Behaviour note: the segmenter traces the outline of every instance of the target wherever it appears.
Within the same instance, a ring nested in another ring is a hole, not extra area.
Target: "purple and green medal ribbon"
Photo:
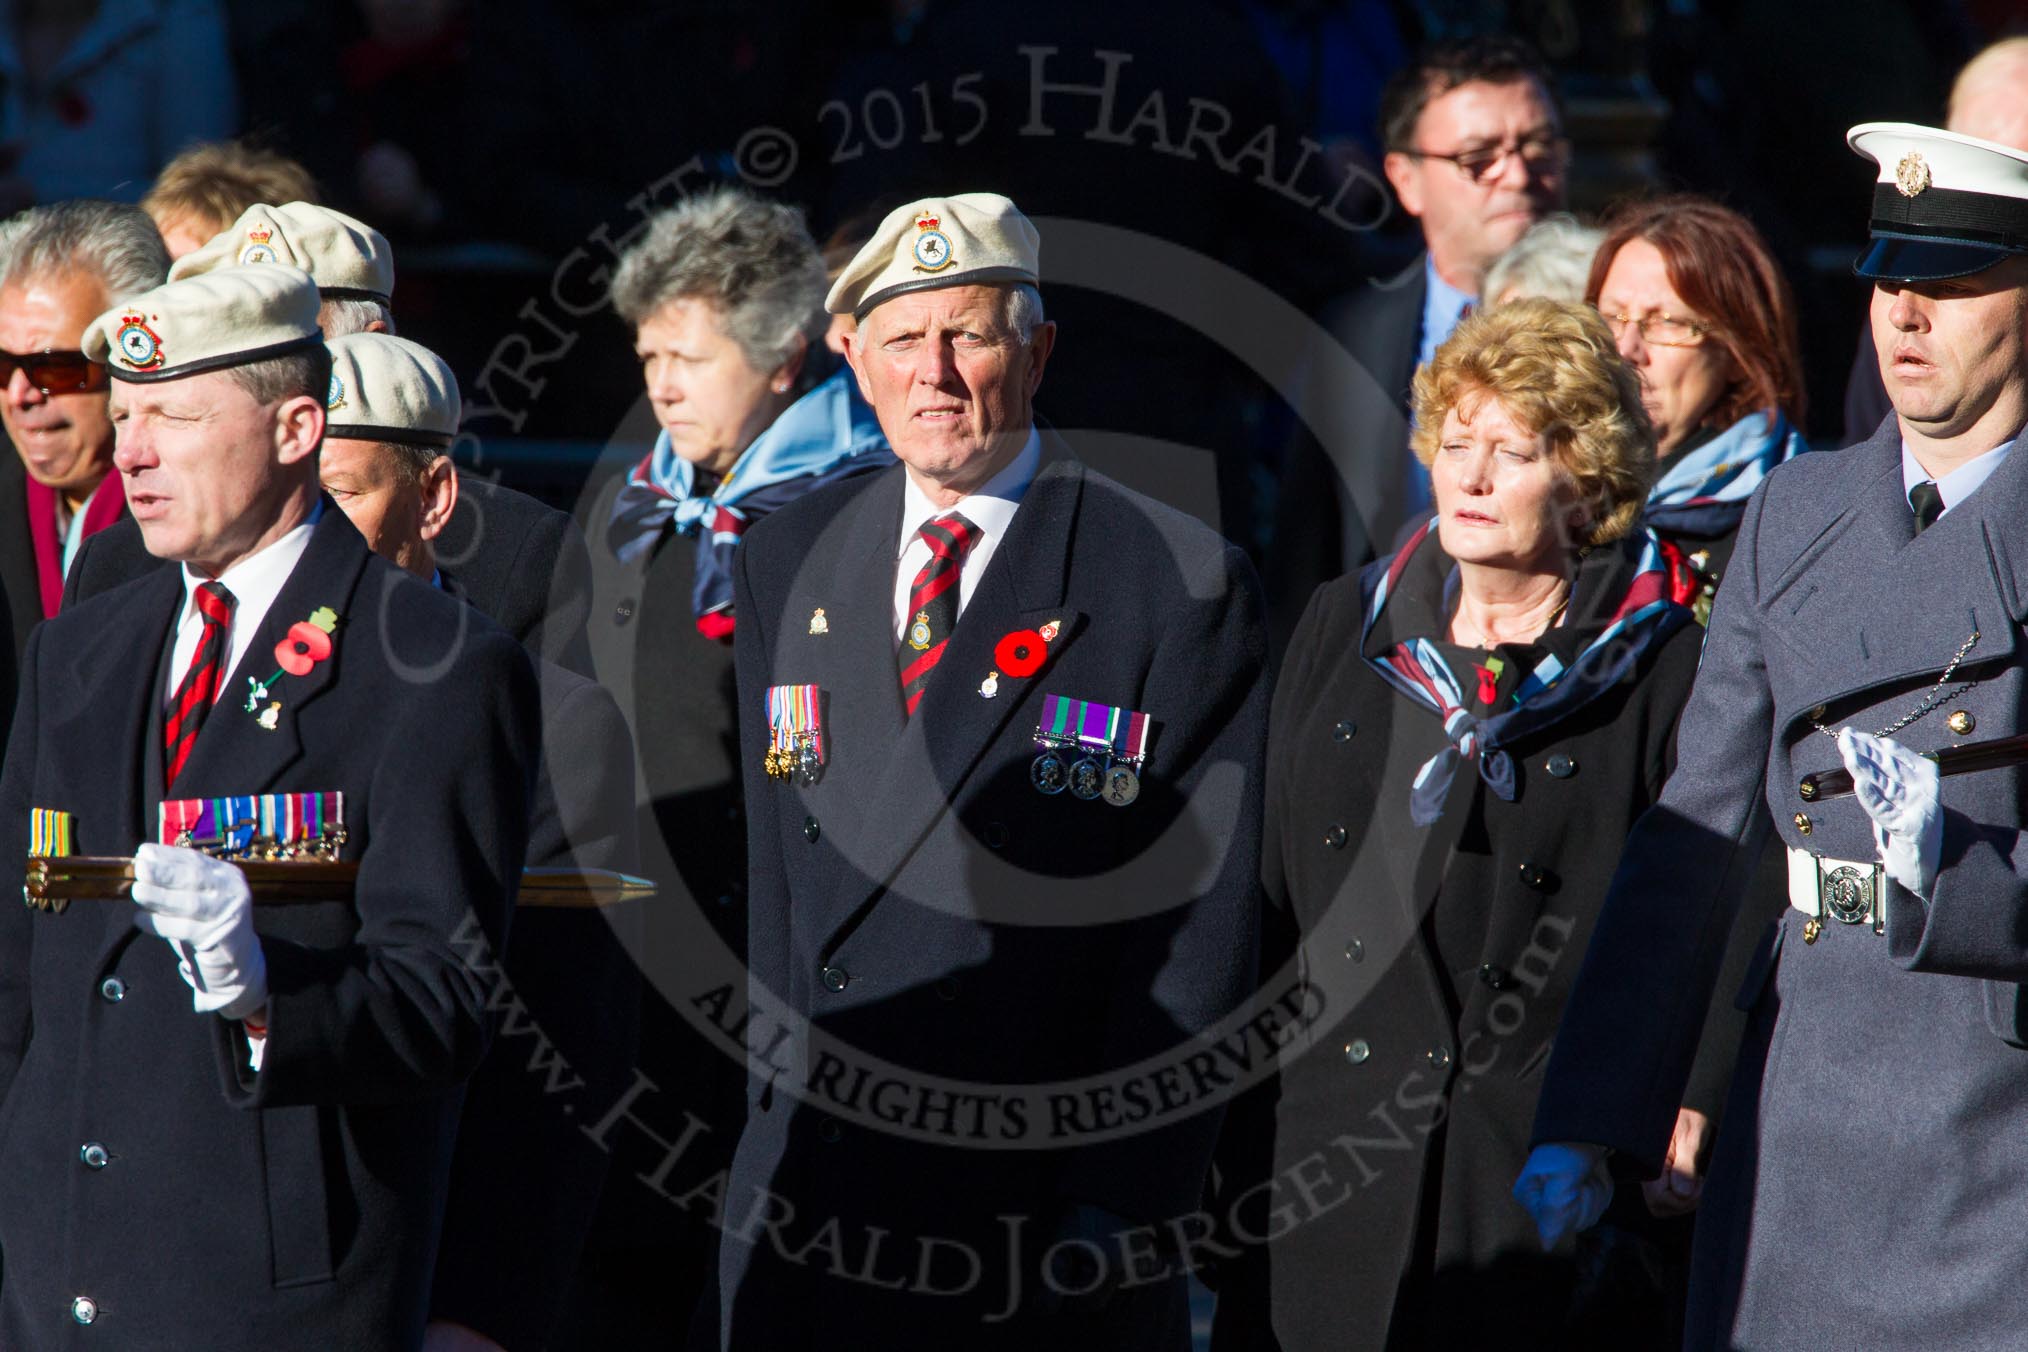
[[[1036,736],[1037,743],[1049,747],[1077,746],[1090,751],[1103,751],[1124,762],[1138,765],[1145,757],[1151,721],[1146,714],[1090,701],[1078,700],[1052,694],[1045,697]]]
[[[162,801],[159,814],[158,839],[162,844],[191,844],[233,852],[247,851],[256,839],[284,847],[315,843],[344,824],[343,792],[311,793],[305,792]]]

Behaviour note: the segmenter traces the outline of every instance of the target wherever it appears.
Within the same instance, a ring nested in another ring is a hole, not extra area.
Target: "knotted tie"
[[[1917,484],[1909,490],[1908,497],[1914,516],[1915,533],[1918,535],[1935,523],[1942,513],[1943,505],[1937,484],[1929,479]]]
[[[957,620],[960,576],[964,559],[979,537],[978,528],[961,514],[950,513],[925,523],[917,534],[930,548],[931,556],[913,579],[908,608],[911,616],[898,655],[900,681],[907,714],[912,716],[921,700],[929,675],[939,662]]]
[[[173,786],[191,751],[194,741],[226,679],[230,626],[237,600],[229,590],[215,581],[199,585],[194,597],[202,620],[202,632],[188,668],[175,693],[164,727],[165,790]]]

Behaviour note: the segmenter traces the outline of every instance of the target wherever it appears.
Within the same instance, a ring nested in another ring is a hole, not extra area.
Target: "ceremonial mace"
[[[60,912],[73,900],[117,900],[130,898],[134,863],[129,857],[35,856],[28,857],[23,896],[33,909]],[[354,861],[233,859],[246,876],[253,902],[266,904],[350,901],[357,878],[358,864]],[[518,907],[597,908],[654,896],[655,886],[646,880],[611,871],[532,868],[523,871],[517,902]]]
[[[1944,777],[2028,764],[2028,733],[1945,748],[1920,754],[1937,764],[1940,775]],[[1814,803],[1852,794],[1854,785],[1851,773],[1842,768],[1802,777],[1797,791],[1803,800]]]

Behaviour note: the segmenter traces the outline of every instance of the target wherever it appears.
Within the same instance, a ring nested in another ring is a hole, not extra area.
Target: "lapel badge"
[[[1919,152],[1909,151],[1899,162],[1895,171],[1895,181],[1897,189],[1903,196],[1911,198],[1918,196],[1931,185],[1931,173],[1925,159]]]
[[[1037,632],[1045,643],[1053,642],[1060,632],[1061,626],[1059,621],[1052,619],[1040,627]]]
[[[256,721],[261,728],[271,732],[277,729],[281,705],[279,701],[272,701],[267,709],[259,714]]]
[[[829,631],[828,622],[824,608],[818,606],[814,611],[809,623],[808,634],[813,635],[826,635]]]
[[[278,716],[279,701],[274,701],[271,710],[260,712],[260,704],[269,698],[269,689],[285,675],[307,676],[317,664],[329,658],[333,651],[333,635],[341,619],[334,610],[327,606],[316,609],[307,620],[294,623],[273,650],[279,668],[264,680],[248,677],[250,691],[243,708],[248,713],[257,713],[262,726],[273,729],[272,719]]]
[[[930,647],[932,635],[929,619],[926,610],[918,612],[910,626],[907,640],[910,647],[917,651],[924,651]]]
[[[997,670],[990,670],[979,687],[979,693],[982,698],[989,699],[995,698],[999,691],[999,675]]]

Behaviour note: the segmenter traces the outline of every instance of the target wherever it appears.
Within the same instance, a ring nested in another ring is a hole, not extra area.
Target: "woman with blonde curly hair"
[[[1528,299],[1469,317],[1415,378],[1416,454],[1430,470],[1435,514],[1396,554],[1318,590],[1295,636],[1274,696],[1263,860],[1273,946],[1263,990],[1305,981],[1312,1018],[1285,1046],[1277,1085],[1232,1112],[1221,1154],[1220,1197],[1238,1259],[1219,1264],[1215,1349],[1672,1347],[1665,1299],[1645,1271],[1618,1285],[1657,1222],[1639,1214],[1585,1236],[1588,1253],[1546,1252],[1507,1187],[1525,1159],[1541,1070],[1628,828],[1658,794],[1673,761],[1673,733],[1696,669],[1701,631],[1671,596],[1656,539],[1636,525],[1654,473],[1654,436],[1637,381],[1601,318],[1586,306]]]

